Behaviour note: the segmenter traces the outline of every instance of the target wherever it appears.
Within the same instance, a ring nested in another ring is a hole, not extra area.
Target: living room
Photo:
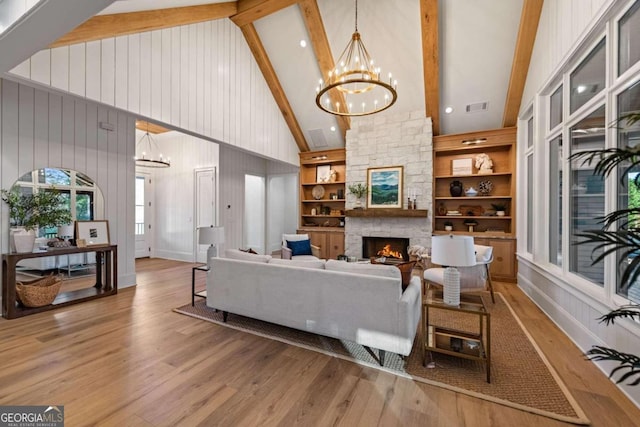
[[[207,335],[207,326],[194,324],[170,311],[188,300],[189,269],[173,261],[201,262],[206,247],[197,246],[196,169],[213,169],[216,177],[214,225],[225,227],[225,248],[244,248],[251,245],[245,221],[245,175],[295,180],[299,167],[300,135],[296,133],[255,56],[246,31],[224,18],[43,48],[106,5],[97,8],[70,28],[55,35],[7,68],[2,81],[1,188],[9,188],[24,172],[50,166],[76,170],[92,177],[104,195],[104,218],[109,221],[111,241],[118,245],[118,280],[122,296],[129,292],[137,298],[166,298],[175,300],[121,315],[131,317],[126,327],[144,326],[146,333],[157,334],[177,316],[174,332],[184,329],[185,339],[171,341],[194,351],[187,337],[215,346],[218,360],[241,345],[228,332],[215,331],[221,343],[228,339],[232,349],[226,349]],[[595,344],[614,347],[636,355],[640,346],[640,332],[634,322],[624,320],[605,327],[595,319],[634,298],[616,286],[615,259],[602,264],[603,278],[594,280],[591,272],[573,264],[568,219],[558,230],[547,218],[547,212],[565,213],[575,207],[557,194],[564,210],[548,201],[554,182],[547,147],[561,134],[568,145],[572,129],[601,105],[607,105],[603,123],[611,123],[619,110],[613,98],[632,91],[640,73],[638,63],[631,63],[624,72],[607,64],[607,89],[593,92],[585,104],[570,111],[568,88],[573,70],[598,47],[604,33],[608,55],[614,55],[618,21],[629,11],[638,8],[634,1],[599,1],[585,8],[571,3],[544,3],[528,71],[523,84],[520,108],[516,108],[517,144],[517,218],[513,231],[517,236],[517,284],[503,283],[501,291],[511,296],[509,285],[520,293],[513,298],[533,313],[538,306],[541,318],[530,317],[549,328],[560,328],[565,334],[563,345],[572,346],[574,358],[555,357],[556,364],[582,363],[580,353]],[[390,141],[379,134],[382,127],[419,128],[417,145],[426,146],[421,155],[382,153],[369,166],[404,165],[406,190],[417,188],[418,208],[430,211],[429,221],[403,220],[410,224],[398,226],[418,245],[429,246],[433,229],[432,156],[434,118],[425,114],[424,82],[398,77],[398,104],[381,114],[352,120],[351,131],[341,136],[340,122],[335,120],[336,136],[325,130],[326,149],[343,145],[354,154],[358,133],[371,132],[370,151],[389,149]],[[159,124],[173,130],[153,137],[163,154],[172,158],[171,168],[154,172],[155,214],[151,264],[137,264],[135,255],[134,186],[136,171],[132,162],[141,130],[135,131],[138,118]],[[289,213],[300,208],[297,193],[281,201],[266,190],[264,253],[279,249],[282,233],[295,233],[300,216]],[[69,316],[80,322],[70,327],[83,337],[81,313],[91,313],[81,305],[38,315],[35,324],[25,319],[2,321],[3,336],[27,336],[41,323],[49,333],[35,339],[44,343],[56,334],[55,318]],[[605,400],[614,392],[628,419],[633,419],[640,396],[635,386],[607,384],[608,364],[596,365]],[[564,122],[548,128],[549,100],[563,83],[566,90]],[[474,116],[440,115],[439,128],[455,129],[456,116],[460,126],[473,126]],[[377,376],[364,395],[373,397],[375,387],[385,388],[399,380],[365,370],[361,375]],[[493,407],[472,403],[450,424],[463,425],[473,411],[494,411]],[[362,163],[347,175],[346,185],[365,182],[367,165]],[[9,252],[9,218],[2,206],[2,253]],[[86,304],[106,316],[105,310],[120,310],[117,303],[104,300]],[[402,385],[403,394],[430,399],[419,386]],[[403,96],[419,100],[421,107],[399,110]],[[621,418],[598,416],[590,407],[588,415],[594,425]],[[420,2],[401,2],[411,16],[418,17]],[[355,369],[341,363],[328,368],[331,376]],[[337,54],[344,41],[330,30],[332,51]],[[408,50],[422,57],[420,38],[414,30],[415,42]],[[266,19],[255,23],[258,32],[267,42]],[[298,358],[300,350],[277,348],[285,357]],[[172,287],[168,279],[152,275],[154,267],[183,287]],[[18,395],[7,392],[2,404],[19,403]],[[136,337],[161,349],[159,353],[171,351],[150,338]],[[345,226],[347,255],[359,256],[349,248],[350,229]],[[631,60],[635,60],[636,33],[631,31]],[[302,124],[306,109],[291,103]],[[167,292],[152,297],[151,281]],[[366,2],[360,2],[362,26],[367,21]],[[219,386],[222,395],[236,391],[228,383]],[[454,404],[442,402],[442,412],[456,412]],[[68,395],[49,394],[70,405],[71,389]],[[421,60],[405,66],[423,72]],[[502,108],[503,101],[491,102],[491,113]],[[328,21],[332,8],[319,1]],[[321,151],[309,135],[309,151]],[[464,406],[469,399],[456,394],[457,405]],[[143,316],[163,321],[147,326]],[[218,69],[224,70],[214,79],[203,78]],[[350,30],[354,5],[349,5],[348,26]],[[169,366],[185,355],[171,354]],[[283,87],[294,78],[282,73]],[[594,402],[590,397],[582,401],[583,410]],[[486,130],[471,127],[450,133]],[[111,390],[117,393],[126,385],[124,381]],[[127,413],[109,414],[121,421]],[[320,356],[304,356],[306,364]],[[286,221],[272,220],[287,212]],[[328,387],[349,387],[345,384],[332,383]],[[321,423],[319,414],[308,423]],[[356,199],[347,194],[349,208]],[[268,49],[275,66],[277,55]],[[556,340],[563,333],[549,332]],[[257,348],[272,348],[260,341]],[[118,340],[106,344],[120,348]],[[634,108],[633,98],[624,108]],[[606,189],[614,195],[614,183]],[[607,142],[616,137],[610,130]],[[558,256],[549,262],[554,249]],[[126,342],[139,349],[140,343]],[[549,238],[561,234],[560,241]],[[152,424],[162,424],[158,416]],[[109,412],[101,405],[100,414]]]

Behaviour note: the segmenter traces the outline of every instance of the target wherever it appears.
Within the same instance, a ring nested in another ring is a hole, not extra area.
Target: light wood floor
[[[566,424],[413,381],[306,350],[229,329],[174,313],[170,310],[190,301],[191,264],[155,259],[137,261],[138,287],[121,290],[118,295],[20,319],[0,321],[0,405],[65,405],[66,425],[151,426],[343,425],[384,426],[561,426]],[[555,367],[595,426],[640,426],[640,412],[592,363],[585,361],[580,351],[512,284],[497,284]],[[204,274],[200,273],[198,283],[204,283]]]

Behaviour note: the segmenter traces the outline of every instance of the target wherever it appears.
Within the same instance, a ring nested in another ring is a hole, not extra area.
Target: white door
[[[196,215],[194,235],[196,248],[195,252],[196,256],[196,262],[205,263],[208,246],[204,245],[199,245],[197,241],[198,236],[197,229],[201,227],[208,227],[213,225],[217,225],[216,216],[216,181],[215,168],[209,169],[200,169],[195,171],[196,191],[196,205],[195,209]]]
[[[141,172],[136,172],[135,195],[135,258],[148,257],[151,255],[151,232],[152,226],[151,222],[152,214],[152,195],[151,178],[150,174]]]

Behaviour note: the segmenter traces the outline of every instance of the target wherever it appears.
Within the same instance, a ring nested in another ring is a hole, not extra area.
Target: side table
[[[192,306],[196,305],[195,304],[195,297],[197,297],[206,298],[207,294],[205,290],[198,292],[195,291],[195,274],[196,270],[208,272],[210,268],[205,264],[201,264],[203,265],[199,265],[192,268]]]
[[[423,352],[423,365],[426,365],[427,352],[435,352],[451,356],[484,362],[486,369],[486,380],[490,384],[490,315],[487,311],[481,296],[474,294],[461,294],[459,307],[446,304],[443,299],[443,292],[439,289],[430,289],[422,298],[423,314],[422,318],[424,339]],[[470,331],[455,327],[444,327],[433,324],[432,314],[433,310],[445,310],[477,316],[478,331]]]

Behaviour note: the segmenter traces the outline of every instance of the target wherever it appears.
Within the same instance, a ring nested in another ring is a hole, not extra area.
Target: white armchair
[[[309,260],[316,260],[320,258],[320,247],[310,244],[310,239],[308,234],[282,234],[282,259]],[[311,254],[307,254],[295,255],[292,253],[294,252],[289,246],[287,242],[297,242],[301,242],[309,240],[309,245],[311,250]]]
[[[492,302],[495,303],[495,299],[490,274],[489,267],[493,259],[493,248],[490,246],[474,245],[476,256],[476,266],[472,267],[462,267],[458,268],[460,275],[460,292],[472,292],[488,289],[490,291]],[[442,286],[444,282],[444,268],[429,268],[424,271],[424,279],[428,287],[432,284]]]

